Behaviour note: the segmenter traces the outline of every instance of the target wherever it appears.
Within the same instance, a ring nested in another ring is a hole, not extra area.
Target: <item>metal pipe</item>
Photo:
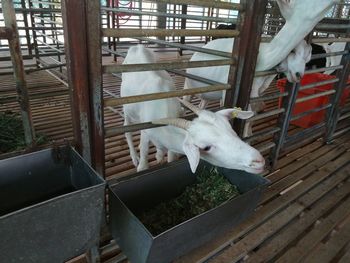
[[[296,101],[296,103],[304,102],[312,99],[328,95],[333,94],[337,91],[334,90],[327,90],[329,91],[322,92],[315,94],[299,98]]]
[[[281,129],[279,133],[276,133],[273,138],[274,143],[275,142],[276,146],[272,152],[270,153],[271,165],[273,169],[274,169],[277,163],[278,158],[283,147],[287,136],[288,130],[290,124],[290,120],[292,116],[292,112],[293,106],[294,105],[297,98],[298,92],[300,85],[295,83],[294,84],[287,82],[286,89],[289,95],[288,97],[283,98],[282,102],[282,106],[285,110],[285,112],[279,116],[278,120],[277,121],[277,126]]]
[[[117,98],[108,98],[104,100],[104,105],[107,106],[118,106],[120,105],[133,103],[153,100],[157,99],[161,99],[177,97],[188,95],[192,95],[196,94],[209,92],[226,90],[230,88],[230,86],[226,84],[222,84],[220,85],[215,85],[203,87],[172,91],[168,92],[163,92],[146,94],[142,95],[132,96]]]
[[[318,112],[319,111],[324,110],[332,106],[331,104],[327,104],[322,106],[318,108],[317,108],[307,111],[301,113],[297,115],[292,116],[291,121],[293,121],[299,119],[308,115],[312,113]]]
[[[204,7],[215,8],[233,10],[243,10],[243,6],[241,4],[235,3],[231,3],[223,1],[218,0],[214,1],[210,0],[148,0],[148,2],[156,2],[180,5],[184,4]]]
[[[250,103],[252,103],[257,102],[270,100],[282,97],[288,96],[288,92],[284,92],[280,93],[281,92],[277,92],[275,93],[259,97],[253,98],[250,99]]]
[[[338,121],[344,120],[345,119],[350,118],[350,112],[345,114],[344,114],[339,117]]]
[[[276,146],[275,143],[271,142],[267,143],[260,145],[254,147],[260,152],[263,152],[270,149],[275,147]]]
[[[339,81],[339,79],[337,78],[333,79],[324,81],[317,82],[310,84],[304,85],[299,88],[299,91],[301,91],[316,87],[325,85],[335,83]]]
[[[46,34],[42,33],[37,30],[36,30],[39,35],[44,36],[50,39],[54,42],[58,43],[62,45],[63,45],[65,44],[61,41],[60,41],[57,39]]]
[[[328,110],[326,115],[327,117],[326,133],[325,138],[327,142],[330,142],[332,139],[341,113],[339,105],[344,90],[347,85],[350,72],[350,54],[346,54],[348,55],[343,56],[341,61],[341,65],[343,65],[343,72],[337,72],[337,78],[340,79],[337,86],[335,88],[336,92],[331,98],[332,107]],[[346,43],[345,50],[350,51],[350,43]],[[350,28],[347,32],[348,36],[350,33]]]
[[[290,144],[296,141],[300,141],[302,138],[306,138],[310,136],[312,136],[313,133],[318,133],[320,129],[324,128],[325,126],[325,122],[323,122],[318,124],[317,124],[309,128],[305,129],[300,132],[297,133],[290,136],[287,136],[286,140],[286,144]]]
[[[334,70],[341,69],[344,67],[341,65],[337,65],[339,66],[334,66],[321,68],[308,70],[305,71],[305,74],[317,73],[322,72],[328,70]]]
[[[137,38],[137,39],[148,42],[153,43],[179,48],[187,50],[195,51],[203,53],[227,58],[231,58],[232,57],[231,53],[215,50],[204,48],[188,45],[177,43],[164,41],[156,39],[144,38]]]
[[[349,37],[343,38],[329,38],[323,37],[325,38],[315,38],[311,40],[311,43],[316,43],[314,44],[323,43],[340,42],[350,42],[350,38]],[[262,37],[262,42],[270,42],[273,38],[274,37]]]
[[[11,29],[12,33],[12,38],[9,39],[9,47],[13,65],[14,75],[16,82],[16,89],[18,97],[24,130],[25,140],[27,145],[29,146],[33,143],[35,136],[32,120],[32,116],[30,107],[28,91],[26,83],[25,74],[22,56],[19,39],[19,36],[17,28],[16,19],[13,2],[12,0],[2,0],[2,7],[4,11],[3,15],[5,22],[5,26]]]
[[[223,18],[219,18],[203,16],[186,15],[182,14],[173,14],[169,13],[157,12],[152,11],[148,12],[143,10],[142,11],[126,9],[127,8],[115,8],[101,7],[102,11],[109,12],[122,13],[141,16],[144,15],[151,16],[164,17],[173,18],[184,19],[193,20],[206,21],[210,21],[228,23],[237,23],[237,19]]]
[[[65,53],[63,52],[59,52],[61,53],[51,53],[41,54],[40,56],[42,57],[53,56],[57,54],[64,55]],[[25,60],[33,59],[35,57],[32,55],[24,55],[21,57]],[[5,57],[0,57],[0,61],[10,61],[11,59],[11,57],[9,56]]]
[[[265,112],[261,114],[256,115],[249,119],[249,121],[255,121],[266,118],[272,116],[285,112],[285,109],[283,108],[279,108],[281,109],[276,109],[271,111]]]
[[[273,134],[279,132],[281,129],[279,127],[276,127],[272,128],[266,129],[262,131],[260,131],[249,137],[247,137],[243,139],[244,141],[249,143],[255,140],[257,140]]]
[[[171,61],[167,62],[153,63],[132,64],[114,65],[103,65],[103,73],[119,73],[126,72],[149,71],[164,70],[175,69],[188,68],[203,67],[218,66],[229,65],[235,62],[231,59],[227,59],[223,60],[219,60],[199,61],[185,61],[177,62]]]
[[[49,13],[54,12],[61,13],[61,10],[59,9],[49,9],[33,8],[15,8],[15,13],[22,13],[26,11],[30,12],[41,13]],[[5,9],[1,8],[0,7],[0,12],[2,13],[4,12],[3,10]]]
[[[184,29],[171,29],[173,30],[165,29],[110,29],[106,28],[101,30],[104,37],[122,37],[127,38],[142,37],[159,36],[157,37],[176,36],[204,36],[225,37],[236,37],[240,34],[238,30],[206,30],[188,29],[182,30]]]
[[[34,3],[42,4],[46,5],[50,5],[57,6],[61,7],[61,3],[51,2],[46,1],[42,1],[30,0]]]
[[[63,25],[62,22],[54,21],[46,18],[40,17],[36,15],[34,15],[34,19],[35,18],[42,21],[47,23],[48,24],[54,24]],[[36,24],[40,24],[38,23],[33,23]],[[40,25],[42,25],[41,23]]]

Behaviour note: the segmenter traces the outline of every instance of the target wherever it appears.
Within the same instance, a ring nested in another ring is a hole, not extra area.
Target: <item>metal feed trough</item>
[[[75,150],[69,147],[53,148],[0,161],[0,231],[1,235],[0,242],[0,262],[33,262],[38,263],[57,262],[61,263],[73,257],[84,253],[98,242],[101,222],[103,214],[105,183],[103,179],[93,171],[91,167],[79,156]]]
[[[110,227],[113,236],[132,263],[165,263],[212,239],[212,238],[236,225],[252,213],[256,206],[264,189],[268,185],[269,181],[263,177],[236,170],[219,169],[220,173],[239,189],[241,195],[217,207],[184,222],[154,237],[139,220],[136,215],[148,208],[152,207],[161,202],[172,198],[180,194],[186,187],[195,181],[195,176],[191,172],[187,159],[174,163],[168,164],[162,169],[140,173],[135,177],[109,186],[110,218]],[[205,162],[201,162],[199,170],[203,169]]]

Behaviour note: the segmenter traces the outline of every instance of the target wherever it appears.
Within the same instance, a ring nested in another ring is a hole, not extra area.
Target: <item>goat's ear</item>
[[[183,144],[183,149],[188,159],[190,166],[192,172],[195,173],[196,170],[199,163],[200,158],[200,154],[199,149],[196,145],[194,145],[191,139],[187,136]]]
[[[216,113],[228,118],[229,119],[235,118],[244,119],[248,119],[255,115],[253,111],[245,111],[241,110],[238,108],[230,108],[232,109],[227,109],[221,110],[217,112]]]

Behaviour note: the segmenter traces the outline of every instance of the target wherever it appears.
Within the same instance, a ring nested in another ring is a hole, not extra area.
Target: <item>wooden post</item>
[[[65,44],[67,71],[69,87],[71,98],[73,121],[73,128],[76,147],[79,152],[87,162],[91,164],[91,143],[90,106],[90,98],[88,76],[88,62],[86,28],[85,1],[78,1],[64,0],[62,3],[62,14],[64,30]]]
[[[13,2],[12,0],[3,0],[2,2],[3,14],[5,23],[5,27],[9,28],[11,31],[11,35],[9,39],[9,46],[13,68],[16,85],[16,89],[18,97],[24,130],[25,140],[28,146],[32,145],[35,135],[33,126],[28,92],[26,82],[22,56],[20,43],[18,31],[16,21],[16,17]]]
[[[240,16],[238,20],[241,21],[238,29],[244,33],[235,39],[232,55],[237,64],[233,66],[231,66],[229,76],[229,83],[232,88],[226,92],[225,103],[226,108],[235,106],[240,107],[243,109],[247,109],[249,104],[251,89],[254,77],[257,55],[259,50],[261,35],[264,22],[267,0],[245,0],[241,2],[245,9],[240,12]],[[235,120],[234,124],[234,128],[239,136],[243,136],[244,122],[240,120]]]

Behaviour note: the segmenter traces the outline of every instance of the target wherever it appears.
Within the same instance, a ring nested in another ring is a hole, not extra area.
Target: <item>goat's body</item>
[[[137,153],[133,145],[132,137],[131,133],[125,133],[133,162],[139,171],[148,168],[148,153],[149,141],[157,147],[157,160],[161,162],[166,151],[170,149],[175,152],[181,153],[180,146],[184,138],[185,131],[175,127],[158,127],[160,128],[147,129],[141,131],[140,148],[140,160],[138,161]],[[140,95],[161,92],[167,92],[175,90],[171,77],[166,71],[147,71],[143,72],[122,73],[121,97]],[[149,122],[160,119],[167,118],[175,118],[179,116],[181,110],[180,103],[175,99],[171,98],[169,99],[155,100],[129,104],[125,104],[123,107],[125,118],[124,124],[126,125],[138,123]],[[132,47],[127,61],[134,63],[155,63],[154,58],[145,56],[137,49],[140,47]],[[173,154],[168,152],[168,158],[173,159]],[[132,58],[129,57],[134,54]],[[168,140],[170,136],[172,139]]]

